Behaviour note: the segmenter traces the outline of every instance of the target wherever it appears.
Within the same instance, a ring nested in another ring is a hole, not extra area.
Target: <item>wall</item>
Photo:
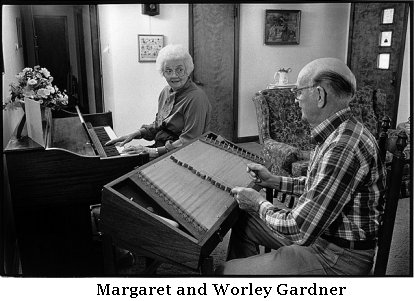
[[[2,39],[4,72],[2,74],[2,96],[4,101],[9,95],[9,84],[15,80],[15,75],[23,69],[23,49],[17,46],[16,18],[21,18],[19,9],[15,6],[4,5],[2,8]],[[3,190],[0,202],[0,273],[16,274],[18,272],[15,267],[16,257],[16,249],[15,251],[16,240],[10,193],[10,189],[8,181],[7,168],[3,154],[3,172],[2,176],[3,180]],[[5,147],[10,137],[12,132],[23,116],[23,111],[20,109],[15,110],[3,111],[3,148]]]
[[[130,133],[143,124],[154,122],[157,106],[158,96],[162,89],[167,84],[164,79],[155,69],[155,63],[151,62],[142,63],[138,62],[138,34],[159,34],[164,35],[164,44],[181,44],[188,48],[188,4],[160,4],[160,15],[151,17],[141,13],[141,4],[136,5],[98,5],[99,15],[102,58],[102,67],[105,109],[113,112],[114,129],[118,136]]]
[[[408,18],[407,31],[403,63],[402,77],[401,82],[401,88],[400,92],[398,112],[397,119],[397,125],[402,122],[406,122],[410,115],[411,109],[410,111],[411,106],[410,101],[410,94],[413,90],[410,79],[410,40],[411,42],[410,35],[410,27],[411,29],[410,14]]]
[[[2,8],[2,38],[3,54],[4,72],[2,75],[2,92],[3,100],[6,100],[9,95],[9,84],[15,80],[15,75],[19,73],[24,68],[23,53],[23,49],[16,47],[17,43],[16,22],[16,18],[20,16],[20,12],[17,6],[4,5]],[[3,148],[5,147],[10,137],[12,132],[15,128],[23,115],[23,111],[20,109],[15,110],[3,111]]]
[[[257,91],[265,89],[268,84],[272,82],[275,71],[281,67],[289,67],[293,69],[289,76],[290,82],[294,83],[301,68],[311,60],[322,57],[335,57],[346,61],[349,21],[350,3],[329,3],[295,4],[241,4],[240,19],[240,64],[238,137],[254,136],[258,134],[256,116],[252,98]],[[264,45],[264,18],[266,9],[285,9],[301,10],[300,45]]]

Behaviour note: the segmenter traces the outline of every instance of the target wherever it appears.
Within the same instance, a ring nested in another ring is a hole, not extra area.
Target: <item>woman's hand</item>
[[[113,139],[105,143],[105,146],[116,144],[121,147],[128,143],[134,139],[138,139],[142,136],[141,135],[140,131],[139,131],[126,135]]]
[[[145,151],[145,147],[141,145],[137,145],[133,146],[134,145],[128,145],[130,146],[125,146],[123,150],[122,149],[122,153],[131,154],[139,154]]]
[[[266,200],[260,193],[253,189],[249,188],[240,187],[236,187],[231,190],[231,191],[240,208],[241,209],[250,212],[258,212],[261,204],[266,201]]]
[[[122,153],[133,154],[139,154],[144,152],[150,154],[148,155],[152,158],[158,157],[158,153],[156,148],[151,148],[140,145],[134,145],[136,146],[129,145],[131,146],[127,146],[123,149]]]

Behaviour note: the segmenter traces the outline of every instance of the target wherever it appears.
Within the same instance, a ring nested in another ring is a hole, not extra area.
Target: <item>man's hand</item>
[[[267,200],[260,194],[260,193],[253,189],[249,188],[240,187],[236,187],[231,190],[231,191],[240,208],[241,209],[250,212],[258,212],[259,210],[260,204]]]
[[[253,163],[249,163],[248,165],[247,163],[247,171],[253,179],[255,183],[259,184],[261,186],[266,186],[270,183],[267,182],[271,179],[272,175],[268,169],[262,165],[260,164]]]

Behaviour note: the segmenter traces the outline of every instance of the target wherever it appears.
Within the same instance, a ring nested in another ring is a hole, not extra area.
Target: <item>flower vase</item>
[[[26,115],[25,110],[23,105],[22,107],[23,111],[23,115],[22,118],[19,123],[17,129],[16,133],[16,137],[18,140],[22,139],[22,134],[26,121]]]

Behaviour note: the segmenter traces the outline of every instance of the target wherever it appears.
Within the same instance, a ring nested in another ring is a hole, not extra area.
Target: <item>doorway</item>
[[[68,83],[71,70],[69,52],[68,37],[67,16],[47,16],[35,15],[33,16],[34,32],[34,47],[36,60],[35,64],[48,69],[54,78],[53,83],[55,85],[61,90],[69,91],[70,84]],[[70,99],[69,106],[72,103],[77,104],[74,100],[75,94],[69,93]]]
[[[351,3],[351,15],[349,35],[348,65],[355,75],[359,86],[366,85],[381,89],[387,94],[387,102],[386,113],[392,120],[391,125],[394,129],[396,124],[402,74],[402,70],[407,27],[409,7],[408,3],[397,3],[393,2],[385,3],[358,3]]]
[[[53,83],[61,90],[65,90],[70,99],[66,111],[76,112],[74,105],[78,105],[83,113],[95,113],[103,111],[103,105],[100,64],[95,63],[100,60],[99,44],[95,42],[99,35],[96,5],[22,5],[21,9],[24,37],[24,58],[26,66],[31,67],[38,65],[49,70],[54,79]],[[66,114],[58,111],[53,113],[55,117]]]
[[[212,106],[212,116],[210,130],[234,142],[237,142],[238,98],[238,56],[239,20],[238,16],[239,4],[189,4],[190,34],[189,38],[190,44],[189,49],[194,61],[193,81],[197,84],[206,92]]]

